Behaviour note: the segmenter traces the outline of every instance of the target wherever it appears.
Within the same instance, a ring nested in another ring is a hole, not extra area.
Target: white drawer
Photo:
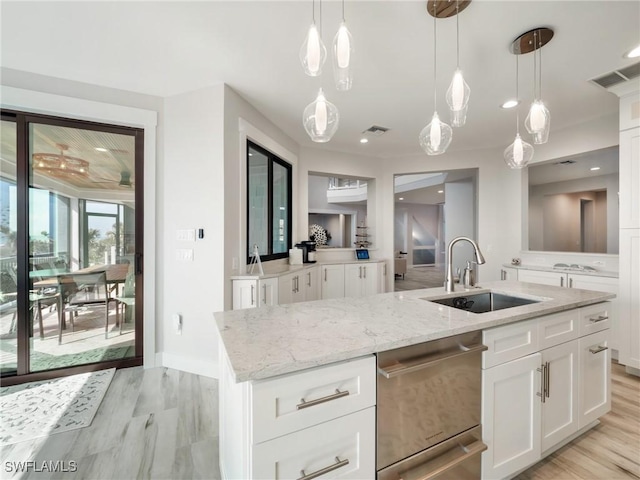
[[[253,467],[251,479],[295,479],[327,469],[321,478],[360,479],[374,479],[376,474],[375,459],[375,406],[361,411],[253,446]]]
[[[375,405],[376,397],[376,367],[375,356],[371,355],[354,360],[317,368],[253,383],[252,391],[253,445],[299,430]]]
[[[610,302],[605,302],[580,308],[580,336],[584,336],[587,335],[610,328],[612,320],[610,317],[610,310],[611,306]]]
[[[483,353],[483,369],[489,368],[530,354],[534,352],[538,351],[538,324],[537,319],[532,319],[489,329],[483,331],[483,344],[487,346],[488,350]]]
[[[542,350],[575,339],[579,337],[579,331],[580,309],[576,309],[545,316],[538,319],[539,350]]]

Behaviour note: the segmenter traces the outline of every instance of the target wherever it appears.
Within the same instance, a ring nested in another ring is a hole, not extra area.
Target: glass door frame
[[[144,129],[33,113],[23,112],[7,109],[0,109],[0,119],[16,123],[16,192],[17,216],[16,220],[17,274],[17,364],[16,375],[0,376],[0,385],[6,386],[110,368],[118,368],[143,365],[143,302],[144,202]],[[30,332],[29,291],[31,284],[29,277],[29,191],[30,187],[29,134],[29,127],[31,123],[98,131],[117,134],[133,136],[135,144],[135,163],[134,167],[136,180],[135,197],[135,254],[134,258],[135,288],[135,353],[133,357],[29,373],[30,353]]]

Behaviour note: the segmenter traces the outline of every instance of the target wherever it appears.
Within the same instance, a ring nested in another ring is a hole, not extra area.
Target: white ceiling
[[[529,185],[538,185],[613,174],[618,174],[619,170],[619,150],[617,146],[607,148],[588,152],[577,155],[566,157],[556,159],[550,162],[530,166],[528,170],[528,181]],[[598,167],[600,170],[594,171],[589,169]]]
[[[2,2],[1,37],[1,65],[6,68],[159,96],[168,96],[224,82],[231,86],[299,144],[319,146],[310,141],[301,125],[302,110],[314,99],[320,85],[341,113],[340,128],[332,141],[319,148],[387,157],[422,153],[416,138],[433,113],[433,19],[425,12],[426,1],[346,1],[346,19],[355,43],[353,90],[336,93],[329,63],[320,79],[304,76],[297,54],[311,20],[311,0],[282,2],[261,1],[139,2]],[[640,41],[640,1],[500,1],[474,0],[460,16],[461,65],[472,93],[467,125],[454,131],[452,151],[509,145],[515,133],[515,112],[498,108],[502,102],[515,94],[515,57],[508,52],[511,41],[523,32],[542,25],[555,29],[555,37],[542,51],[543,71],[542,95],[552,113],[551,143],[554,131],[617,111],[617,97],[588,82],[592,78],[635,62],[621,56]],[[448,118],[444,95],[455,66],[455,18],[438,20],[438,109],[442,118]],[[341,2],[324,0],[322,20],[325,43],[330,44],[340,21]],[[522,120],[532,96],[533,56],[520,56]],[[389,132],[363,146],[357,142],[361,132],[373,124],[390,128]]]

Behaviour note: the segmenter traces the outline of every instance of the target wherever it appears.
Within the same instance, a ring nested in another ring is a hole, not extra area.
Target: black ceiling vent
[[[566,160],[557,162],[553,163],[556,165],[568,165],[575,164],[576,162],[576,160]]]
[[[631,79],[637,78],[640,74],[640,62],[617,70],[591,80],[594,83],[606,89],[607,88],[623,83]]]
[[[375,125],[373,125],[361,133],[366,134],[368,134],[374,136],[380,136],[387,132],[389,130],[388,128]]]

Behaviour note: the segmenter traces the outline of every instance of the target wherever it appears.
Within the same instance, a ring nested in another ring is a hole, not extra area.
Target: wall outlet
[[[172,317],[173,327],[177,335],[181,335],[182,333],[182,318],[180,314],[176,313],[172,315]]]
[[[176,259],[179,261],[193,261],[193,250],[191,249],[177,249],[176,252]]]
[[[238,258],[236,257],[232,257],[232,270],[237,270],[238,268]]]
[[[196,235],[195,229],[180,229],[182,230],[177,230],[176,237],[178,241],[187,241],[191,242],[195,241]]]

